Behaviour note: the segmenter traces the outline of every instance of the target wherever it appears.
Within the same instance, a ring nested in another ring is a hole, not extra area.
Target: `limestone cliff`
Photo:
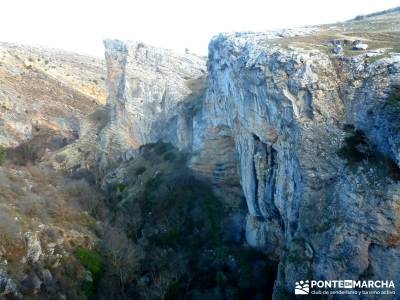
[[[193,93],[189,86],[190,80],[198,79],[205,75],[206,71],[205,59],[191,54],[177,54],[171,51],[148,46],[142,43],[126,42],[115,40],[108,40],[104,42],[106,49],[105,53],[108,73],[108,104],[110,108],[110,122],[103,131],[101,137],[102,149],[107,149],[107,153],[122,153],[130,149],[136,149],[141,145],[161,140],[170,141],[181,149],[192,149],[192,135],[189,131],[190,114],[183,114],[185,102],[190,101],[190,97]]]
[[[363,130],[368,140],[368,148],[372,144],[391,159],[396,161],[398,153],[398,122],[389,115],[394,114],[393,108],[388,108],[387,99],[399,83],[400,57],[394,54],[372,63],[363,55],[352,58],[341,56],[332,57],[322,51],[299,48],[285,49],[268,40],[265,34],[235,34],[218,36],[210,43],[209,66],[209,82],[207,105],[212,127],[229,127],[239,157],[241,182],[249,210],[246,229],[248,243],[279,259],[279,272],[275,290],[275,299],[294,289],[294,283],[302,278],[325,278],[329,279],[352,278],[357,279],[367,275],[376,279],[389,277],[398,282],[399,258],[399,185],[382,164],[384,160],[376,162],[366,160],[350,167],[346,159],[339,155],[343,142],[348,127]],[[394,265],[389,269],[387,257],[397,258]]]
[[[280,263],[274,294],[274,299],[286,299],[292,295],[296,281],[308,278],[319,279],[361,279],[393,280],[400,287],[400,247],[399,122],[396,117],[399,111],[400,62],[399,47],[399,9],[337,24],[300,29],[261,33],[243,33],[221,34],[212,39],[209,48],[206,95],[193,103],[187,81],[204,77],[204,60],[192,55],[177,55],[137,43],[133,44],[111,41],[105,42],[108,71],[109,104],[111,111],[111,122],[101,135],[101,144],[105,145],[106,153],[125,152],[161,138],[193,153],[191,167],[213,179],[235,181],[239,177],[248,208],[246,234],[247,242]],[[181,109],[180,103],[192,103],[196,110]]]
[[[366,53],[348,53],[330,54],[329,46],[336,43],[351,44],[355,36],[377,37],[374,32],[338,33],[340,29],[319,27],[316,33],[285,37],[254,33],[219,35],[211,41],[209,48],[209,74],[207,104],[211,127],[226,127],[230,129],[240,161],[241,182],[249,210],[246,227],[247,239],[250,244],[265,251],[279,260],[279,271],[274,294],[275,298],[284,298],[285,293],[293,291],[295,282],[304,278],[336,279],[345,278],[366,278],[377,279],[390,278],[399,284],[399,240],[400,236],[398,167],[399,139],[398,122],[394,116],[398,110],[398,86],[400,82],[400,57],[395,49],[374,50]],[[399,32],[391,32],[396,26],[390,25],[382,35],[397,37]],[[344,24],[347,28],[361,27],[360,20]],[[326,40],[316,47],[313,41]],[[382,40],[376,47],[387,47]],[[352,151],[361,155],[354,159]],[[351,143],[358,145],[352,150]]]

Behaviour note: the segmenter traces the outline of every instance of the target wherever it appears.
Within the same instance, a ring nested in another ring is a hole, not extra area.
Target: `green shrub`
[[[82,247],[78,247],[76,251],[76,254],[81,263],[91,272],[94,280],[99,279],[101,275],[102,271],[102,259],[100,255],[94,250],[87,249]]]
[[[82,247],[78,247],[76,251],[76,255],[78,259],[85,268],[91,273],[93,281],[85,281],[83,284],[82,289],[88,299],[93,299],[96,293],[98,284],[103,272],[103,266],[102,257],[94,250],[87,249]]]
[[[6,159],[7,155],[6,149],[2,146],[0,144],[0,165],[2,165]]]

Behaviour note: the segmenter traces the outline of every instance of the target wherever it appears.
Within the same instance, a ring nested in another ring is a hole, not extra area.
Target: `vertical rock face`
[[[380,280],[393,279],[399,286],[400,256],[400,224],[398,175],[385,169],[383,161],[390,161],[396,174],[398,170],[399,139],[398,122],[392,116],[398,109],[389,105],[388,97],[394,101],[400,79],[400,56],[394,54],[369,64],[365,56],[350,58],[342,56],[332,57],[320,51],[301,48],[288,48],[278,45],[266,34],[222,34],[212,40],[209,47],[208,92],[206,100],[207,116],[211,128],[225,127],[225,134],[232,136],[239,159],[241,183],[249,210],[246,228],[247,242],[279,261],[279,271],[273,298],[284,298],[286,292],[293,293],[295,282],[306,278],[326,279],[365,278]],[[371,160],[356,159],[357,163],[352,162],[352,153],[343,153],[343,149],[353,151],[344,145],[353,143],[359,133],[363,141],[355,147],[371,147],[367,152]],[[387,257],[395,257],[391,267],[387,268]]]
[[[277,47],[259,47],[266,38],[263,34],[251,34],[247,35],[220,35],[210,43],[209,66],[209,91],[207,99],[207,105],[212,126],[228,126],[235,143],[240,163],[241,182],[249,210],[248,225],[248,238],[250,243],[256,247],[268,249],[269,254],[278,255],[285,239],[290,240],[297,229],[298,223],[298,210],[305,193],[305,184],[309,175],[306,169],[312,169],[318,156],[315,141],[310,139],[315,135],[323,144],[333,132],[332,124],[337,123],[343,107],[335,86],[336,73],[328,57],[312,51],[293,53]],[[334,143],[330,142],[327,150],[334,154],[335,148]],[[267,235],[256,231],[267,230]],[[313,113],[316,108],[319,114]],[[317,136],[315,130],[320,132]]]
[[[108,40],[104,42],[106,50],[106,60],[108,72],[108,89],[109,93],[108,104],[111,109],[110,123],[103,132],[102,143],[109,153],[120,153],[131,149],[135,149],[142,145],[159,140],[167,141],[177,145],[180,149],[191,150],[192,142],[192,125],[193,121],[188,112],[184,116],[181,112],[189,109],[191,102],[197,100],[192,97],[194,93],[190,86],[190,81],[200,78],[206,74],[206,63],[204,58],[189,54],[177,54],[171,51],[145,45],[141,43],[127,43],[116,40]]]
[[[109,104],[111,111],[111,123],[103,130],[100,141],[106,153],[116,154],[162,139],[192,153],[191,167],[217,182],[240,183],[247,205],[246,238],[250,245],[261,250],[280,264],[274,294],[274,299],[286,299],[293,294],[295,282],[306,279],[355,279],[392,280],[400,287],[400,168],[400,137],[398,115],[400,111],[400,56],[396,52],[398,32],[398,12],[374,16],[378,30],[386,30],[382,39],[381,32],[365,31],[366,24],[356,20],[342,24],[354,33],[340,33],[341,27],[333,26],[276,32],[219,34],[209,44],[208,73],[205,87],[205,61],[193,55],[180,55],[135,43],[105,41],[108,72]],[[367,35],[376,49],[361,53],[351,49],[352,41]],[[331,47],[341,44],[342,51],[333,53]]]

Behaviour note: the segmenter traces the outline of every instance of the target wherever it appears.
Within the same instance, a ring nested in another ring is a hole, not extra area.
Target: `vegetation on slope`
[[[207,183],[195,177],[185,164],[185,156],[174,149],[170,144],[158,143],[141,147],[141,155],[127,164],[123,182],[119,181],[109,186],[109,207],[113,209],[113,226],[126,232],[130,246],[137,255],[129,260],[135,266],[123,279],[105,274],[107,278],[103,283],[108,286],[113,285],[112,289],[103,287],[101,293],[110,293],[118,299],[238,299],[251,298],[256,296],[268,298],[271,292],[274,272],[264,256],[244,245],[243,241],[229,241],[224,238],[224,222],[228,217],[228,213],[220,200],[214,196],[212,189]],[[106,248],[110,243],[106,237],[103,244]],[[120,291],[119,295],[114,294],[116,290]]]
[[[102,201],[101,195],[94,189],[83,181],[70,179],[44,166],[22,166],[14,165],[8,160],[0,168],[0,205],[1,209],[0,218],[0,276],[5,276],[14,282],[16,289],[22,292],[24,299],[55,299],[63,294],[70,299],[86,299],[85,292],[81,287],[86,284],[86,261],[80,259],[79,252],[75,252],[77,248],[92,249],[95,245],[97,238],[95,234],[100,227],[94,218],[87,213],[90,212],[94,215]],[[13,299],[17,296],[4,290],[4,285],[1,291]],[[32,237],[30,242],[28,237]]]
[[[275,268],[264,255],[248,247],[243,240],[244,213],[238,208],[233,209],[214,195],[212,188],[207,182],[196,177],[186,166],[186,157],[169,144],[156,143],[141,147],[139,156],[121,164],[109,178],[107,193],[103,196],[92,186],[81,180],[72,179],[45,166],[33,166],[36,160],[26,160],[23,165],[14,165],[10,158],[2,168],[0,175],[0,204],[3,208],[0,225],[1,238],[0,245],[8,262],[7,272],[26,299],[53,299],[64,296],[71,299],[238,299],[259,297],[270,298],[274,281]],[[25,235],[28,231],[36,236],[42,248],[38,261],[30,261],[25,257],[33,245],[28,245]],[[240,221],[231,223],[232,218]]]
[[[103,260],[101,256],[94,250],[88,249],[82,247],[78,247],[76,251],[76,255],[79,260],[85,268],[89,271],[91,276],[91,280],[88,280],[83,283],[82,288],[87,298],[90,299],[94,297],[97,291],[99,279],[101,278],[103,271]]]
[[[7,155],[6,150],[3,146],[0,145],[0,165],[3,164],[6,159]]]

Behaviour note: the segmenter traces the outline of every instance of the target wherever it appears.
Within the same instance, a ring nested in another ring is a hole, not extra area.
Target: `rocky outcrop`
[[[100,140],[103,149],[108,154],[106,161],[115,154],[123,153],[130,149],[136,149],[142,145],[160,140],[171,142],[183,150],[191,150],[192,144],[192,131],[193,115],[189,111],[197,109],[192,102],[197,100],[195,93],[196,84],[190,81],[199,80],[201,85],[201,77],[205,76],[206,70],[205,59],[191,54],[178,54],[171,51],[148,46],[142,43],[126,42],[115,40],[105,40],[108,84],[108,104],[110,108],[110,122],[103,131]],[[192,89],[190,83],[195,84]]]

